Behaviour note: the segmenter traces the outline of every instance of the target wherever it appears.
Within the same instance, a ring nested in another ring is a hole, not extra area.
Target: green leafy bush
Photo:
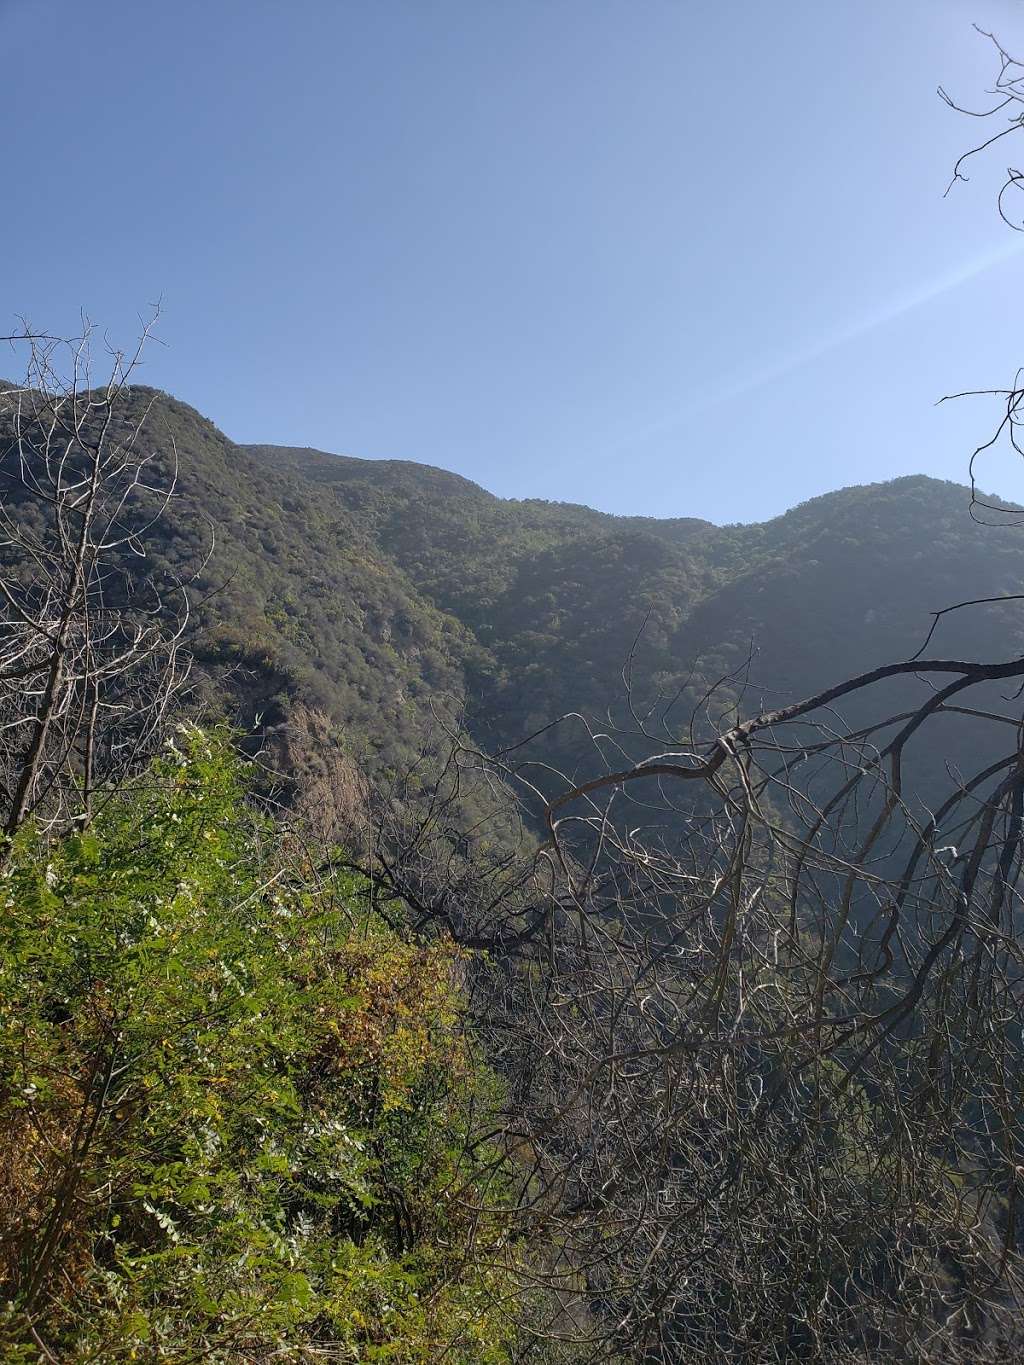
[[[226,737],[187,730],[131,793],[110,803],[88,830],[50,843],[23,829],[0,880],[0,1111],[6,1140],[0,1162],[0,1344],[4,1360],[213,1360],[306,1359],[327,1348],[338,1361],[505,1361],[510,1326],[499,1306],[508,1295],[511,1262],[496,1155],[477,1136],[496,1100],[494,1082],[459,1038],[461,956],[450,944],[411,945],[369,911],[365,885],[350,876],[319,878],[244,801],[245,776]]]

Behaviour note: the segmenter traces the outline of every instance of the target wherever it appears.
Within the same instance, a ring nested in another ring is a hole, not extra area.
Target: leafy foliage
[[[0,1276],[9,1308],[0,1325],[5,1360],[38,1359],[40,1345],[62,1360],[257,1360],[329,1347],[339,1361],[504,1361],[511,1330],[501,1303],[512,1264],[494,1155],[479,1137],[498,1095],[459,1031],[461,955],[445,941],[416,947],[368,909],[364,886],[349,874],[318,878],[243,801],[245,779],[224,735],[185,730],[143,781],[86,830],[49,843],[23,828],[3,875],[0,940],[0,1111],[7,1140],[0,1163]]]

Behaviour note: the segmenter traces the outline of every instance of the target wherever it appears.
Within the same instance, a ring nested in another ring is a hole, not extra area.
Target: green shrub
[[[243,772],[223,735],[187,731],[130,794],[110,803],[87,831],[51,843],[23,829],[0,880],[0,1110],[6,1141],[0,1164],[0,1344],[4,1359],[87,1361],[305,1359],[329,1347],[338,1360],[486,1362],[507,1360],[510,1263],[498,1161],[476,1133],[496,1100],[494,1082],[472,1058],[460,1034],[460,955],[450,944],[412,945],[369,912],[365,886],[350,876],[321,879],[286,850],[273,826],[246,809]]]

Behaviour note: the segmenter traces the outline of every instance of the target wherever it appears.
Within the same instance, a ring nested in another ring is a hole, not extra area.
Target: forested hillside
[[[616,517],[569,505],[501,501],[457,477],[410,464],[361,461],[273,447],[255,447],[264,465],[330,486],[341,504],[360,518],[380,554],[398,565],[426,598],[466,626],[483,652],[468,659],[474,717],[498,723],[502,740],[516,740],[563,709],[591,708],[599,714],[622,693],[621,670],[639,631],[633,681],[642,697],[672,693],[688,678],[691,693],[741,668],[757,704],[764,698],[796,698],[835,678],[915,650],[924,638],[932,611],[967,597],[995,596],[1020,590],[1019,537],[1013,528],[981,527],[966,516],[967,489],[922,477],[852,489],[815,499],[768,523],[717,528],[699,520]],[[994,608],[945,625],[939,641],[946,653],[1011,654],[1021,636],[1016,616]]]
[[[244,724],[289,737],[291,759],[314,756],[327,736],[375,774],[415,762],[443,721],[458,718],[488,750],[517,742],[566,711],[632,729],[622,672],[629,656],[634,705],[670,738],[687,725],[693,704],[722,679],[715,704],[752,707],[805,695],[838,676],[913,652],[924,638],[933,611],[961,600],[1020,591],[1019,536],[1014,527],[981,527],[966,516],[967,490],[921,477],[830,493],[765,524],[719,527],[685,517],[664,520],[604,515],[582,506],[501,500],[459,476],[412,463],[364,461],[292,448],[237,446],[185,403],[137,386],[124,401],[121,419],[127,426],[149,408],[145,430],[162,475],[178,470],[175,498],[138,570],[164,582],[186,579],[197,612],[193,648],[209,674],[210,702]],[[935,642],[944,654],[994,658],[1013,654],[1022,636],[1018,615],[990,605],[946,619]],[[545,759],[570,771],[589,760],[579,729],[569,726],[546,739]]]
[[[696,519],[613,517],[582,506],[499,499],[459,476],[407,462],[373,462],[290,448],[235,445],[185,403],[135,387],[126,421],[153,404],[145,430],[168,469],[174,451],[179,475],[175,500],[152,551],[152,573],[186,577],[200,569],[190,594],[199,605],[196,651],[215,681],[214,706],[222,705],[226,686],[236,718],[290,736],[290,759],[315,758],[327,735],[375,775],[413,764],[444,723],[459,723],[488,751],[518,742],[564,712],[580,712],[599,726],[614,722],[628,751],[636,721],[627,706],[623,670],[629,658],[633,708],[670,741],[688,729],[693,707],[714,688],[713,710],[750,709],[804,696],[840,676],[915,652],[941,606],[1020,591],[1019,534],[1013,527],[980,526],[967,515],[967,490],[920,476],[818,497],[766,524],[718,527]],[[1017,613],[991,604],[945,618],[933,644],[943,655],[997,658],[1014,654],[1022,637]],[[545,737],[544,760],[572,773],[597,762],[579,727],[570,724]]]

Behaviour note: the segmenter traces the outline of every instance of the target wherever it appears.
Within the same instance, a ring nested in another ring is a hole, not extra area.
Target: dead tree
[[[544,800],[527,765],[499,764],[500,777],[543,811],[547,840],[524,844],[517,865],[493,858],[462,878],[430,868],[429,846],[444,819],[443,797],[404,835],[404,851],[375,858],[376,885],[416,919],[490,950],[469,975],[473,1020],[509,1085],[506,1121],[497,1137],[518,1195],[526,1288],[543,1291],[550,1313],[534,1327],[554,1359],[582,1348],[587,1359],[871,1361],[882,1358],[991,1362],[1020,1356],[1024,1272],[1018,1203],[1024,1170],[1021,889],[1024,759],[1021,720],[980,700],[985,685],[1024,682],[1024,658],[988,663],[920,656],[877,669],[787,707],[751,715],[695,739],[696,722],[675,747],[643,730],[651,755]],[[948,795],[929,813],[916,800],[905,769],[939,717],[1006,731],[1006,753],[972,774],[951,775]],[[922,680],[920,702],[869,725],[844,726],[841,705],[902,676]]]
[[[996,68],[991,88],[984,91],[976,102],[963,102],[939,85],[938,95],[951,110],[982,125],[983,133],[956,161],[946,193],[969,181],[971,169],[1017,143],[1024,134],[1024,62],[1011,54],[996,35],[975,25],[976,32],[991,46]],[[1009,387],[967,391],[948,396],[940,401],[972,397],[995,398],[1003,412],[993,432],[974,450],[969,463],[972,514],[976,520],[1002,522],[1018,520],[1019,511],[988,499],[978,491],[976,477],[986,453],[1005,443],[1018,455],[1024,455],[1020,432],[1024,418],[1024,372],[1018,369]],[[1000,186],[996,193],[997,210],[1003,222],[1014,231],[1024,231],[1024,171],[1005,162]]]
[[[88,820],[97,801],[113,790],[147,757],[189,672],[179,647],[189,616],[183,586],[132,573],[132,566],[147,554],[147,539],[173,499],[175,476],[146,445],[145,421],[127,421],[121,405],[151,330],[148,325],[132,355],[109,350],[104,381],[94,384],[91,328],[70,341],[24,331],[6,339],[15,351],[28,350],[24,381],[0,387],[0,828],[8,841],[29,818],[45,829]]]

